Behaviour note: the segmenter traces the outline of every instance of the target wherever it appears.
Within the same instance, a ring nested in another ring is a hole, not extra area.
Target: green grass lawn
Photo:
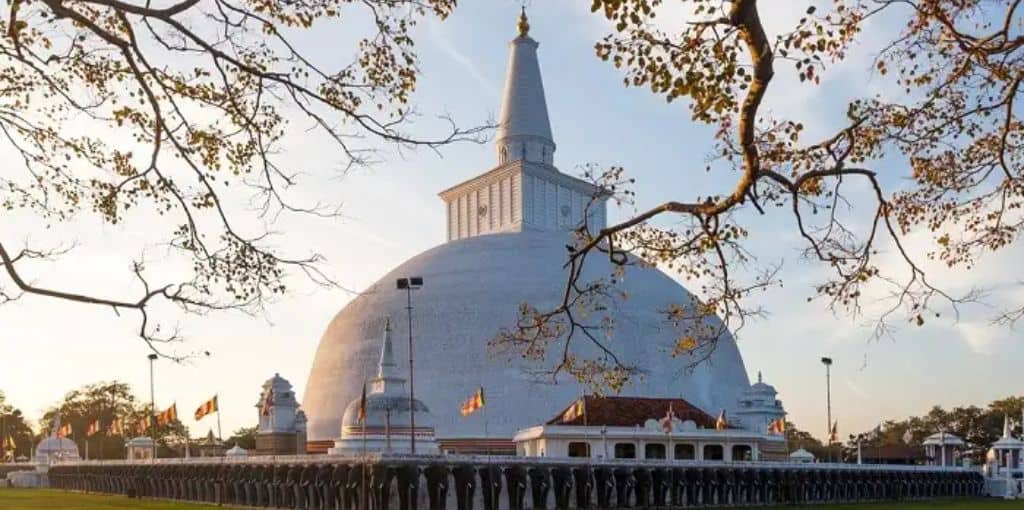
[[[111,510],[130,509],[167,510],[200,509],[210,505],[130,499],[124,496],[111,496],[71,493],[54,490],[36,489],[0,489],[0,509],[5,510]],[[952,510],[997,510],[1024,509],[1024,502],[993,499],[934,501],[914,503],[875,503],[856,505],[817,505],[809,508],[836,510],[923,510],[929,509]]]
[[[236,507],[217,507],[192,503],[185,503],[131,499],[125,496],[117,496],[71,493],[56,490],[40,489],[0,489],[0,510],[104,510],[138,509],[153,510],[174,510],[212,508],[238,508]]]

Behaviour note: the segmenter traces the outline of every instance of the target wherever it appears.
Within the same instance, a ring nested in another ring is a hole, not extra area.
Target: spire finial
[[[762,373],[759,369],[758,374],[758,383],[763,383],[762,374]]]
[[[527,37],[530,27],[525,10],[525,6],[521,6],[521,12],[518,21],[517,25],[520,38],[521,37]]]

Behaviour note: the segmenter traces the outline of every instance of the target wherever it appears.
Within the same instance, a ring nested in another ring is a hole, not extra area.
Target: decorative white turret
[[[781,401],[777,399],[777,390],[772,386],[763,382],[762,374],[759,370],[757,381],[738,398],[737,407],[732,414],[733,418],[732,423],[744,429],[755,432],[766,433],[770,423],[786,415]]]
[[[267,433],[294,432],[299,405],[292,388],[291,383],[276,373],[273,377],[267,380],[262,386],[263,390],[260,395],[260,399],[256,406],[259,411],[259,424],[256,433]]]
[[[256,406],[259,416],[259,421],[256,433],[256,446],[257,454],[306,454],[306,435],[307,419],[296,398],[290,382],[276,374],[263,384],[259,400]]]
[[[529,26],[524,10],[519,17],[519,35],[511,41],[505,86],[495,144],[498,166],[485,173],[440,193],[448,208],[447,239],[454,240],[489,234],[529,230],[566,231],[580,228],[586,215],[588,228],[593,232],[604,227],[606,220],[605,201],[607,197],[598,186],[559,172],[554,165],[553,156],[556,146],[553,140],[537,54],[538,43],[529,36]]]

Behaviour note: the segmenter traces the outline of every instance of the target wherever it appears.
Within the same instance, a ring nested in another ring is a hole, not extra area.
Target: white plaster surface
[[[552,385],[550,378],[540,381],[528,372],[539,365],[496,353],[488,345],[500,328],[514,325],[523,300],[537,306],[553,305],[563,293],[567,237],[564,233],[527,231],[518,233],[488,235],[448,242],[418,255],[393,270],[342,309],[329,324],[321,340],[306,386],[303,405],[309,418],[310,440],[331,440],[339,437],[342,416],[348,404],[359,397],[363,382],[374,377],[380,351],[380,335],[386,315],[392,319],[395,358],[402,372],[408,373],[408,337],[405,291],[395,289],[396,278],[422,275],[425,287],[413,292],[413,318],[416,396],[432,411],[437,438],[512,437],[517,430],[544,422],[582,393],[578,383],[564,380]],[[671,304],[687,304],[691,294],[659,270],[630,267],[619,287],[630,296],[611,310],[617,324],[609,345],[624,362],[638,365],[647,372],[627,387],[622,394],[655,397],[682,397],[715,416],[721,408],[732,409],[739,394],[750,387],[740,353],[731,338],[722,339],[711,359],[689,372],[683,359],[672,358],[666,353],[679,333],[658,312]],[[482,384],[487,402],[485,409],[465,418],[459,414],[460,403]],[[585,279],[610,276],[613,268],[605,258],[595,257],[588,261]],[[577,353],[588,354],[584,339],[577,339]]]

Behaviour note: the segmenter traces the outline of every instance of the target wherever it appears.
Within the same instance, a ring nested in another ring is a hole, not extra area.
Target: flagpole
[[[488,458],[487,462],[490,463],[490,454],[489,433],[488,420],[489,416],[487,412],[486,405],[486,401],[483,399],[480,400],[484,400],[482,405],[483,409],[484,422],[485,426],[485,450]],[[481,386],[480,391],[481,397],[483,394],[483,390]]]
[[[217,438],[220,442],[224,442],[224,436],[220,434],[220,399],[215,393],[213,396],[213,401],[217,406]]]
[[[366,382],[364,378],[363,392],[360,404],[361,408],[362,446],[362,455],[363,459],[362,466],[362,490],[361,498],[362,510],[369,510],[368,491],[367,485],[366,470],[368,461],[367,452],[366,422],[367,418],[366,413]]]
[[[385,408],[385,421],[386,443],[386,451],[390,453],[392,448],[391,441],[390,411],[390,406]]]

